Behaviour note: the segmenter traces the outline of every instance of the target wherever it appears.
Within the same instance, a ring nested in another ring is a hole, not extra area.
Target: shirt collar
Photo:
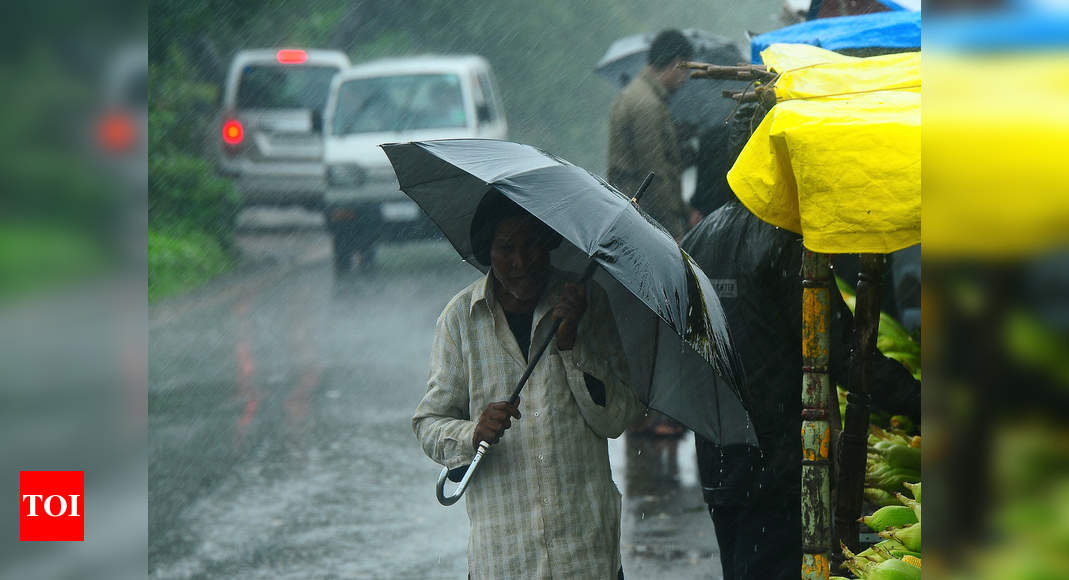
[[[484,301],[491,310],[494,303],[494,299],[492,289],[493,283],[491,277],[493,272],[489,270],[480,283],[476,285],[475,289],[472,293],[469,308],[469,315],[473,313],[477,304]]]
[[[546,287],[543,291],[535,308],[535,320],[539,320],[547,310],[552,310],[560,293],[564,281],[560,272],[555,269],[551,269]],[[473,313],[476,306],[480,302],[485,303],[488,309],[492,312],[496,302],[492,277],[492,271],[488,271],[481,283],[477,284],[472,294],[469,309],[469,315]]]

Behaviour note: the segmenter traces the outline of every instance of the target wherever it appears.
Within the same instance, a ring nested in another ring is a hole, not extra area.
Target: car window
[[[497,118],[496,103],[492,89],[492,85],[488,75],[484,72],[480,72],[477,78],[479,87],[482,94],[482,102],[486,107],[486,117],[482,121],[489,122],[493,122]]]
[[[240,109],[262,109],[295,108],[311,109],[322,108],[325,104],[332,76],[340,69],[330,66],[302,66],[260,64],[243,67],[239,82],[236,105]]]
[[[334,135],[426,129],[467,127],[467,118],[459,76],[452,74],[414,74],[357,79],[345,82],[339,86],[337,100],[331,128]]]

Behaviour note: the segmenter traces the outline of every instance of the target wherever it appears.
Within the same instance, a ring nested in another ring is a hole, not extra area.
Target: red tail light
[[[133,120],[129,114],[121,111],[112,111],[101,117],[97,122],[96,131],[97,142],[106,150],[113,153],[125,152],[131,149],[137,138],[137,129]]]
[[[279,63],[288,64],[298,64],[305,63],[308,57],[306,51],[295,49],[282,49],[277,52],[276,58]]]
[[[241,144],[244,138],[244,129],[241,123],[236,120],[228,120],[223,124],[222,131],[222,137],[225,144],[233,146]]]

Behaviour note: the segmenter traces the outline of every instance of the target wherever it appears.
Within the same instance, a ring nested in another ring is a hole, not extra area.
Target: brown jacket
[[[615,99],[610,115],[608,181],[626,195],[633,195],[649,171],[657,175],[640,202],[641,207],[678,239],[683,235],[688,211],[682,197],[681,174],[683,169],[677,136],[667,104],[669,93],[647,68],[628,85]]]

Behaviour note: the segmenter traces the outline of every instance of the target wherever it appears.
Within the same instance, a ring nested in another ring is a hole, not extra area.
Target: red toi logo
[[[20,471],[20,541],[84,541],[84,471]]]

